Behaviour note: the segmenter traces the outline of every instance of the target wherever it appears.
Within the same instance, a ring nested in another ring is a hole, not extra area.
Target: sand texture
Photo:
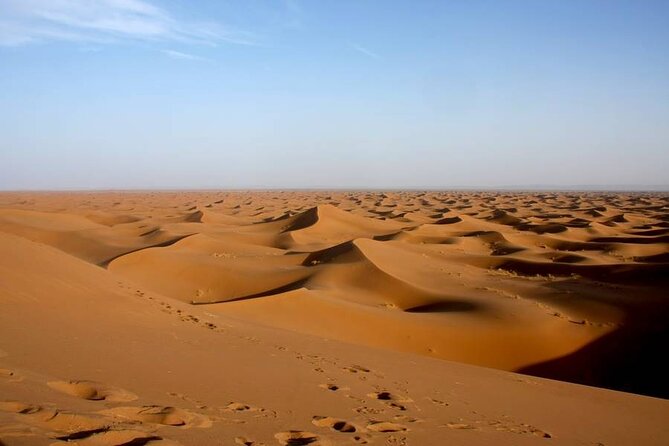
[[[669,369],[663,363],[669,339],[669,195],[659,193],[327,192],[187,192],[0,193],[0,445],[354,445],[669,445]]]

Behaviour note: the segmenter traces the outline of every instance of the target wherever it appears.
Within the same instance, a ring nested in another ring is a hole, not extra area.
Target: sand
[[[44,444],[323,445],[355,444],[422,445],[554,444],[581,445],[666,444],[669,404],[663,353],[666,349],[669,271],[669,196],[661,194],[437,192],[172,192],[0,193],[0,445]],[[654,396],[645,396],[573,384],[578,383]]]

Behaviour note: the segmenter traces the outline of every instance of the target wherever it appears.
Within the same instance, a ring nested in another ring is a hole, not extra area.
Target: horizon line
[[[0,193],[70,193],[123,192],[132,193],[155,192],[175,192],[179,191],[188,192],[240,192],[245,191],[266,192],[275,191],[279,192],[286,191],[325,192],[331,191],[352,192],[370,191],[415,192],[448,192],[453,191],[476,192],[489,192],[493,191],[506,192],[665,192],[669,193],[669,185],[598,185],[568,185],[564,186],[552,185],[513,185],[491,186],[464,186],[420,187],[416,186],[406,187],[338,187],[322,186],[300,187],[253,186],[241,187],[218,187],[214,186],[192,187],[144,187],[118,188],[114,187],[104,188],[82,188],[78,187],[66,188],[7,189],[0,188]]]

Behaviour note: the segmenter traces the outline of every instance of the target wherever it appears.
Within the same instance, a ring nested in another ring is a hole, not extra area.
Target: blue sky
[[[577,185],[668,184],[669,164],[669,2],[600,0],[455,1],[153,0],[0,0],[0,189],[193,188],[365,188],[435,188],[549,184],[559,186]]]

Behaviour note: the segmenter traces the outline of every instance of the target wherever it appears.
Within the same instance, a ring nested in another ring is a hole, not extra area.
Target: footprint
[[[69,436],[57,437],[60,440],[69,442],[76,441],[75,445],[82,446],[106,446],[127,445],[140,446],[154,443],[154,441],[162,441],[159,443],[165,445],[169,444],[176,445],[179,443],[171,442],[167,443],[161,440],[162,438],[154,434],[138,430],[128,429],[114,430],[108,429],[106,430],[91,432],[76,432]]]
[[[210,419],[206,416],[175,407],[165,406],[144,406],[140,407],[117,407],[97,412],[101,414],[125,420],[172,426],[181,426],[187,428],[195,427],[202,428],[211,427],[212,423]]]
[[[206,406],[203,402],[184,394],[173,392],[167,392],[167,396],[168,395],[172,397],[177,398],[192,404],[196,406],[197,408],[201,409],[206,408]]]
[[[354,409],[353,410],[358,413],[363,414],[379,414],[384,412],[384,411],[380,409],[372,408],[365,406],[361,406]]]
[[[338,385],[332,383],[329,383],[325,384],[319,384],[319,387],[333,392],[342,391],[347,391],[351,389],[348,387],[341,387]]]
[[[368,396],[379,400],[389,400],[393,399],[391,394],[389,393],[391,392],[382,391],[384,392],[377,392],[368,394]]]
[[[319,427],[326,427],[330,428],[335,431],[341,432],[348,433],[356,432],[356,427],[344,420],[337,419],[332,417],[314,416],[312,420],[312,424]]]
[[[255,410],[251,406],[241,403],[236,402],[232,402],[227,405],[225,409],[232,411],[240,412],[244,411]]]
[[[381,391],[367,394],[367,396],[378,400],[386,402],[389,406],[402,411],[408,410],[406,406],[400,403],[412,402],[413,400],[407,397],[398,394],[394,394],[387,391]]]
[[[389,422],[377,421],[378,422],[373,422],[368,425],[367,428],[372,431],[379,432],[396,432],[405,431],[409,430],[404,426],[396,423]]]
[[[30,414],[35,413],[41,410],[41,406],[35,406],[28,404],[20,402],[12,401],[0,401],[0,411],[21,414]]]
[[[529,432],[536,436],[538,436],[542,438],[552,438],[552,436],[550,433],[543,431],[539,429],[534,428]]]
[[[125,390],[118,388],[91,381],[52,381],[47,383],[51,388],[69,395],[89,400],[104,400],[114,402],[126,402],[136,400],[138,397],[134,394]]]
[[[442,406],[448,406],[449,404],[443,401],[436,399],[428,397],[428,400],[432,402],[434,404]]]
[[[402,411],[406,411],[407,409],[407,407],[401,404],[395,402],[392,402],[388,403],[388,406],[399,410]]]
[[[343,368],[343,370],[352,373],[369,373],[371,370],[359,365],[351,365],[353,366],[348,366]]]
[[[448,428],[460,430],[465,429],[477,429],[476,427],[470,424],[458,422],[452,422],[445,424]]]
[[[0,369],[0,379],[9,381],[10,382],[19,382],[23,380],[23,377],[22,377],[15,372],[9,369],[1,368]]]
[[[358,434],[360,435],[356,435],[353,437],[353,441],[359,444],[366,444],[370,442],[371,440],[371,436],[367,434]]]
[[[487,425],[494,427],[496,430],[510,432],[518,434],[529,434],[543,438],[553,438],[550,434],[542,430],[528,424],[523,423],[517,424],[507,424],[500,421],[489,421]]]
[[[382,391],[378,392],[374,392],[366,395],[377,400],[387,401],[410,402],[414,401],[410,398],[405,396],[390,392],[386,391]]]
[[[316,442],[319,438],[314,434],[309,432],[303,431],[296,431],[292,430],[278,433],[273,436],[278,440],[280,444],[288,446],[301,446],[310,444]]]
[[[21,419],[28,425],[44,429],[49,432],[50,437],[66,441],[77,440],[77,444],[96,444],[104,445],[117,443],[111,443],[92,441],[88,442],[88,438],[95,436],[100,439],[97,435],[103,433],[112,429],[113,423],[104,417],[99,415],[92,415],[68,412],[55,409],[47,409],[35,406],[17,404],[14,408],[15,413],[21,414]],[[123,426],[113,426],[120,432]],[[82,439],[87,442],[78,441]]]
[[[415,423],[422,422],[423,420],[410,416],[404,415],[397,415],[393,417],[394,420],[409,423]]]

